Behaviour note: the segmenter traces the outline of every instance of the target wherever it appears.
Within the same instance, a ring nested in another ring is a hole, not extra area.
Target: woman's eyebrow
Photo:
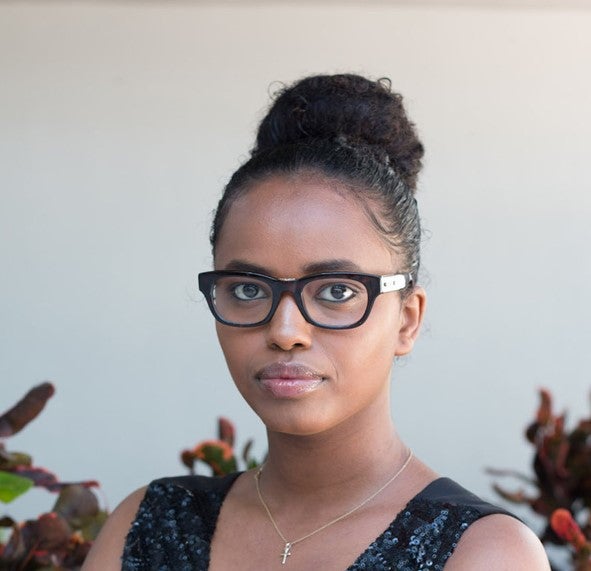
[[[359,273],[363,270],[358,265],[350,260],[344,259],[334,259],[332,260],[325,260],[308,264],[303,268],[306,275],[310,274],[330,272],[344,272]]]
[[[350,260],[344,259],[335,259],[331,260],[324,260],[307,264],[303,267],[301,275],[307,275],[319,273],[334,272],[344,272],[359,273],[363,270],[359,266]],[[267,268],[244,260],[236,259],[231,261],[222,269],[234,271],[252,272],[271,276],[276,273]]]
[[[243,260],[236,259],[231,261],[222,269],[225,270],[257,273],[265,275],[270,275],[268,269],[263,267]]]

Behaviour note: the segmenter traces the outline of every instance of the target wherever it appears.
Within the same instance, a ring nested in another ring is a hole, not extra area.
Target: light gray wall
[[[427,323],[417,350],[394,370],[393,411],[400,431],[419,456],[439,470],[490,498],[490,478],[483,473],[484,466],[527,468],[530,454],[521,434],[537,403],[536,387],[549,386],[575,415],[587,412],[591,302],[589,150],[591,137],[590,10],[370,4],[215,6],[173,2],[0,4],[0,404],[8,407],[30,386],[49,377],[59,390],[44,414],[9,446],[30,451],[38,461],[66,479],[98,478],[112,506],[131,490],[157,476],[181,472],[178,451],[214,433],[218,413],[236,420],[240,437],[255,436],[260,454],[264,449],[263,427],[235,393],[215,339],[212,320],[196,289],[196,274],[210,265],[207,235],[212,211],[225,180],[245,156],[274,80],[288,81],[313,72],[358,71],[375,77],[386,75],[403,95],[428,149],[419,198],[429,237],[424,248],[425,281],[430,299]],[[50,507],[43,494],[17,501],[9,510],[21,516]]]

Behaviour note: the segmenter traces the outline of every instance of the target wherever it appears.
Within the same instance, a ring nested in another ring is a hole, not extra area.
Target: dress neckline
[[[223,503],[230,489],[240,474],[236,473],[225,477],[183,476],[164,478],[152,481],[127,535],[122,556],[122,569],[129,571],[163,568],[206,571],[210,570],[211,545]],[[508,512],[479,498],[448,478],[436,478],[409,500],[403,509],[398,512],[384,531],[369,543],[345,571],[360,571],[365,568],[380,571],[391,570],[393,565],[400,570],[431,569],[441,571],[455,550],[462,535],[471,524],[483,517],[494,514],[513,515]]]
[[[402,517],[405,512],[410,511],[413,505],[419,502],[427,500],[431,497],[437,495],[437,490],[445,488],[450,483],[457,485],[451,479],[444,477],[438,477],[430,482],[414,495],[394,517],[385,529],[373,540],[367,546],[355,559],[351,565],[344,571],[355,571],[356,567],[361,563],[363,558],[367,556],[374,545],[378,544],[384,540],[387,534],[391,533],[400,523]],[[219,491],[219,501],[215,509],[214,517],[215,523],[208,547],[208,569],[210,568],[211,556],[211,545],[219,519],[220,513],[227,496],[239,476],[245,473],[243,471],[230,474],[224,477],[226,481]],[[459,488],[464,492],[463,488]]]

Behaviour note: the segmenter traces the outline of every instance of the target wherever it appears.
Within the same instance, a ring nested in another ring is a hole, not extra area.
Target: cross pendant
[[[284,565],[286,563],[287,557],[291,555],[291,543],[287,542],[285,545],[283,552],[280,556],[282,559],[281,563]]]

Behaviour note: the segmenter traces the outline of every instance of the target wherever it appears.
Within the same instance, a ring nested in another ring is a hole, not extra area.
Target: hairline
[[[383,227],[383,217],[379,211],[381,206],[379,199],[364,194],[365,190],[370,189],[360,181],[357,185],[350,177],[330,174],[317,167],[301,166],[289,170],[280,168],[257,175],[243,185],[235,189],[235,195],[227,202],[226,207],[225,223],[231,207],[236,200],[255,189],[256,186],[274,179],[294,180],[323,183],[327,185],[333,192],[346,199],[353,200],[362,210],[378,237],[390,251],[392,256],[401,256],[402,252],[388,237],[388,233]],[[215,243],[212,247],[212,253],[215,261]],[[375,211],[371,206],[377,207]]]

